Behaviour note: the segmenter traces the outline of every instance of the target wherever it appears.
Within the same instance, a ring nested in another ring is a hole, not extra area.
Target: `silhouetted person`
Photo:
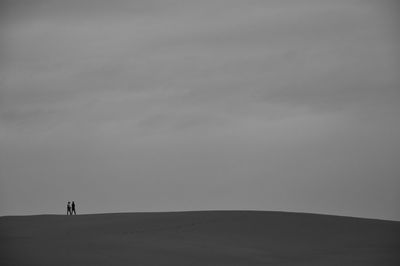
[[[75,205],[74,201],[72,201],[71,208],[71,215],[74,214],[76,215]]]
[[[68,202],[67,207],[67,215],[72,215],[70,202]]]

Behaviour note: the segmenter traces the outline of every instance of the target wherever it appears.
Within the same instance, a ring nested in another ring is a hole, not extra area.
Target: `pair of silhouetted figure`
[[[76,213],[75,204],[73,200],[72,203],[68,202],[67,207],[67,215],[71,215],[75,214],[76,216]]]

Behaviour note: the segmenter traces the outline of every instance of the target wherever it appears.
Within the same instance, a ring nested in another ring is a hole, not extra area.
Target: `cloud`
[[[389,184],[397,184],[391,178],[399,171],[391,160],[398,153],[393,132],[398,132],[399,96],[398,60],[396,30],[397,24],[385,4],[361,1],[144,1],[96,1],[92,0],[52,1],[17,1],[2,1],[1,44],[3,48],[0,79],[0,154],[7,163],[3,163],[4,187],[21,188],[26,175],[45,184],[50,187],[71,186],[66,180],[70,176],[95,196],[96,188],[104,195],[108,186],[129,198],[127,188],[138,183],[144,192],[140,195],[149,200],[152,185],[163,183],[167,191],[158,185],[156,191],[167,197],[171,192],[184,202],[190,198],[175,187],[186,187],[197,196],[192,206],[213,206],[195,189],[198,185],[222,206],[230,200],[242,206],[262,206],[267,201],[285,201],[284,207],[290,208],[292,200],[317,208],[314,203],[336,178],[333,173],[336,167],[341,169],[337,188],[344,189],[347,201],[363,176],[377,168],[385,168],[383,175]],[[384,160],[376,164],[377,157],[362,155],[376,150]],[[248,202],[238,194],[244,190],[254,194]],[[108,177],[114,175],[124,186],[109,183]],[[82,185],[87,182],[98,181],[95,190]],[[372,181],[364,188],[370,192],[378,181]],[[279,193],[294,195],[286,201]],[[358,162],[359,168],[349,164],[346,160]],[[354,212],[361,203],[361,199],[352,207]],[[344,176],[355,176],[349,181],[344,182]],[[320,201],[335,209],[334,203]],[[138,175],[132,179],[126,178],[133,173]],[[264,197],[263,189],[271,193]]]
[[[364,102],[374,105],[373,99],[392,101],[398,97],[398,59],[390,33],[390,21],[385,20],[384,14],[369,4],[340,2],[334,3],[329,2],[296,4],[291,2],[275,3],[252,2],[248,4],[237,2],[226,5],[222,2],[187,3],[181,6],[175,1],[168,3],[119,1],[111,6],[106,0],[93,5],[92,1],[75,2],[41,1],[33,5],[22,0],[5,4],[8,20],[20,22],[3,26],[5,37],[6,59],[1,69],[3,79],[1,116],[3,126],[16,125],[39,128],[34,124],[70,124],[71,128],[85,120],[94,126],[98,123],[128,123],[133,127],[152,129],[156,131],[162,128],[179,129],[200,125],[205,127],[233,123],[237,120],[255,117],[269,119],[283,118],[303,112],[333,112]],[[22,17],[10,15],[24,13]]]

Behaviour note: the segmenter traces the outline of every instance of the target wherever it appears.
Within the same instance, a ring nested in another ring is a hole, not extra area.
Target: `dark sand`
[[[73,216],[47,215],[11,217],[0,217],[0,265],[132,265],[322,265],[400,265],[400,222],[321,215],[294,213],[243,211],[205,211],[200,212],[134,213],[83,215]]]

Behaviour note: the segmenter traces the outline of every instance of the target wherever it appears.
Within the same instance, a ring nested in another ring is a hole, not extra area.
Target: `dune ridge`
[[[256,211],[189,211],[183,212],[90,214],[73,216],[57,215],[19,216],[0,217],[0,265],[400,265],[400,222],[339,216],[299,213]]]

